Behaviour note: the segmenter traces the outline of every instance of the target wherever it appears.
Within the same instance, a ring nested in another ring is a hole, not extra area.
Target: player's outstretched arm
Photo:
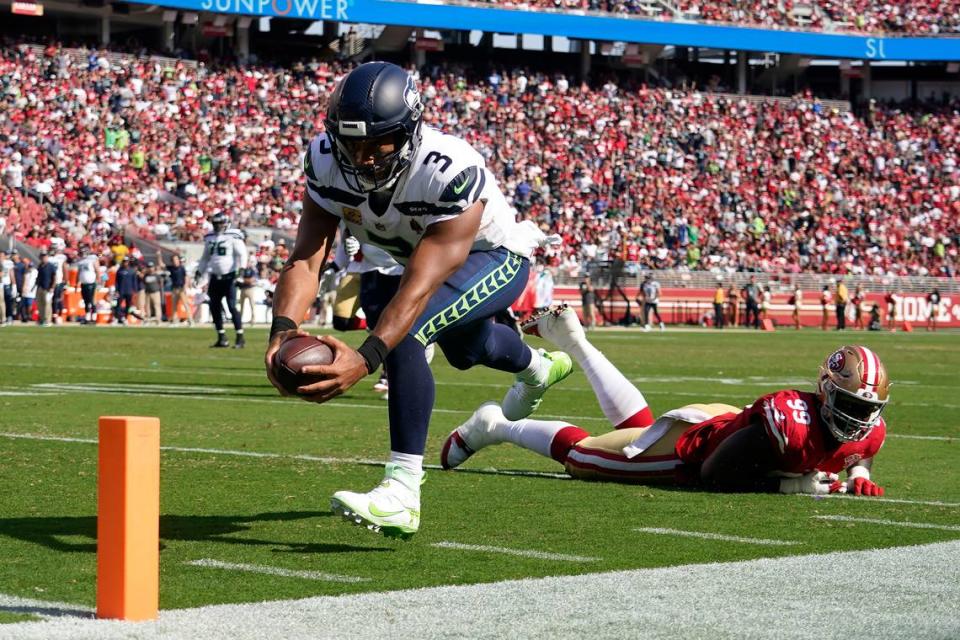
[[[327,259],[339,221],[337,217],[323,209],[305,193],[302,214],[294,247],[281,273],[274,293],[273,320],[270,339],[264,359],[268,379],[282,394],[287,395],[272,373],[272,359],[284,340],[302,333],[297,327],[317,295],[321,270]]]
[[[378,361],[372,368],[368,365],[369,359],[361,353],[370,346],[380,360],[404,338],[441,284],[463,265],[474,242],[482,217],[484,204],[479,201],[454,218],[430,225],[416,247],[406,267],[398,290],[384,310],[372,334],[358,351],[348,348],[344,343],[328,335],[320,338],[334,349],[335,359],[331,365],[304,367],[302,372],[324,376],[326,380],[298,389],[301,395],[314,402],[324,402],[343,393],[361,379],[380,367]]]
[[[738,492],[776,492],[780,490],[780,478],[771,478],[767,475],[775,469],[774,451],[762,424],[755,422],[748,427],[740,430],[725,439],[701,466],[700,477],[702,483],[706,488],[717,491]]]

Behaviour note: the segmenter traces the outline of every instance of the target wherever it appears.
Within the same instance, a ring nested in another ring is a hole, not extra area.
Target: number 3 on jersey
[[[797,424],[810,425],[810,420],[809,407],[805,401],[798,398],[787,400],[786,404],[788,408],[792,410],[792,418]]]
[[[452,163],[452,159],[448,156],[441,154],[436,151],[432,151],[424,158],[423,167],[432,163],[442,163],[440,170],[440,174],[446,171]]]

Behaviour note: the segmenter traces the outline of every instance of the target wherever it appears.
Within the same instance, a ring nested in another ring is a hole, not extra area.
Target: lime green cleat
[[[527,417],[538,408],[547,389],[569,376],[573,369],[573,364],[569,355],[562,351],[548,352],[539,348],[538,353],[549,366],[545,380],[538,384],[533,385],[519,379],[507,392],[502,403],[503,415],[510,420],[519,420]]]
[[[420,486],[423,482],[396,464],[387,463],[384,480],[370,492],[360,493],[341,491],[334,494],[331,500],[331,510],[356,526],[361,526],[390,538],[410,539],[418,530],[420,519]]]

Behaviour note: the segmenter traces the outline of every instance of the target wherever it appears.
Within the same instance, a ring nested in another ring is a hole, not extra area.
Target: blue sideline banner
[[[960,37],[886,37],[804,31],[774,30],[681,22],[659,21],[613,15],[605,17],[596,14],[584,15],[547,11],[527,11],[456,5],[379,0],[164,0],[163,6],[187,10],[269,17],[281,17],[446,29],[479,30],[490,32],[553,35],[582,39],[799,54],[807,56],[872,60],[941,61],[960,61]]]

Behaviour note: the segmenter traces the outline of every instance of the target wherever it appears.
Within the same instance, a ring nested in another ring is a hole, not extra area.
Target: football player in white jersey
[[[81,245],[79,259],[77,263],[78,274],[77,279],[79,285],[84,306],[84,313],[83,324],[96,323],[96,309],[95,296],[97,284],[99,277],[99,269],[100,265],[98,256],[91,253],[87,245]]]
[[[492,316],[509,306],[525,288],[532,250],[548,240],[531,222],[519,224],[480,154],[463,140],[422,125],[423,106],[414,80],[398,66],[376,61],[361,65],[340,81],[330,100],[324,132],[312,139],[303,163],[307,186],[297,242],[277,285],[270,342],[264,360],[269,378],[281,390],[272,375],[272,358],[284,340],[298,334],[298,323],[316,295],[317,282],[341,220],[356,239],[382,248],[405,268],[402,278],[378,278],[362,291],[361,300],[373,332],[357,350],[330,336],[320,337],[335,350],[333,364],[304,370],[326,376],[324,381],[298,389],[302,398],[321,403],[343,393],[386,361],[388,367],[391,454],[384,481],[369,493],[337,492],[331,501],[332,509],[354,523],[388,535],[408,538],[419,529],[423,455],[434,396],[434,381],[425,357],[426,345],[437,342],[452,365],[463,370],[479,364],[515,374],[517,379],[503,400],[504,410],[517,419],[530,415],[548,387],[569,375],[573,363],[565,353],[536,351],[526,346],[515,332],[493,322]]]
[[[247,263],[247,253],[243,235],[240,230],[229,228],[229,217],[223,213],[216,213],[211,220],[213,231],[204,237],[204,249],[195,278],[198,282],[202,275],[209,275],[208,293],[210,309],[217,333],[217,340],[211,347],[225,348],[230,346],[225,334],[222,305],[225,299],[236,333],[236,340],[234,348],[243,348],[245,344],[241,315],[236,303],[236,290],[235,281],[237,274]]]

